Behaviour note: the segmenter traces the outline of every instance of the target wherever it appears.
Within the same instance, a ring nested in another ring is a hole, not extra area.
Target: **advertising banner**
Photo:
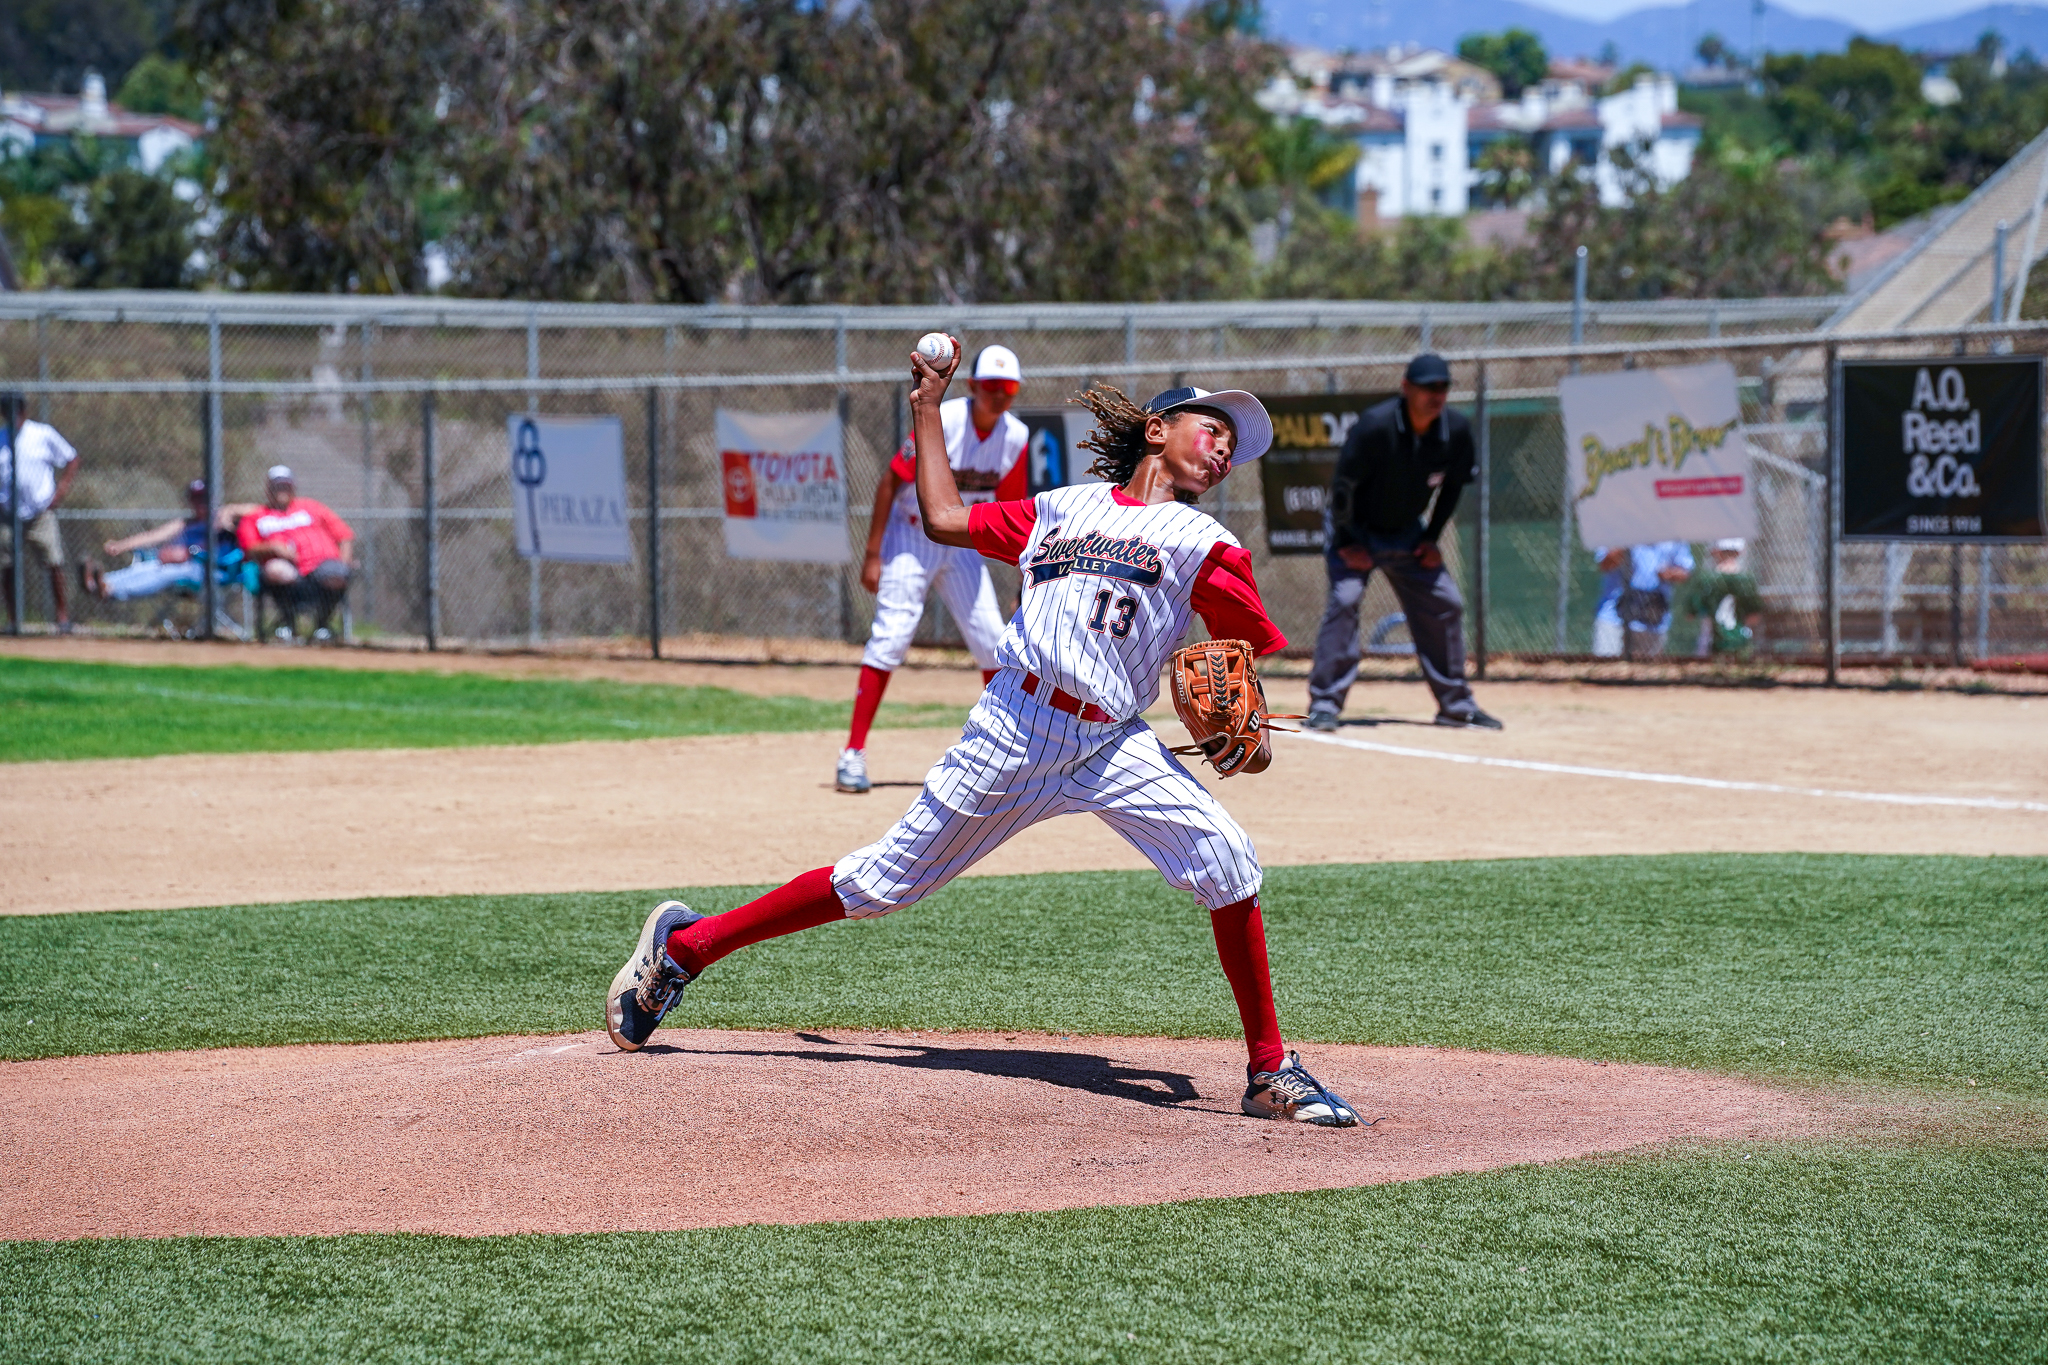
[[[1735,374],[1732,365],[1722,362],[1687,367],[1569,376],[1559,381],[1559,400],[1580,536],[1587,548],[1755,536],[1756,526],[1747,445],[1742,434]]]
[[[571,562],[625,564],[631,561],[621,423],[617,417],[566,417],[515,415],[508,417],[515,537],[518,553],[524,558]]]
[[[1070,441],[1070,411],[1062,409],[1013,412],[1026,426],[1029,436],[1024,458],[1028,463],[1028,491],[1033,495],[1077,481],[1082,477],[1082,468],[1093,459],[1092,452],[1079,451],[1078,467]]]
[[[2023,541],[2043,539],[2042,416],[2042,358],[1840,362],[1843,540]]]
[[[835,412],[764,414],[718,409],[715,418],[724,489],[724,537],[728,557],[842,565],[850,560],[841,426]]]
[[[1269,550],[1273,555],[1320,554],[1325,550],[1325,513],[1338,455],[1352,426],[1363,412],[1392,395],[1356,394],[1293,395],[1260,396],[1274,423],[1274,444],[1259,462]]]

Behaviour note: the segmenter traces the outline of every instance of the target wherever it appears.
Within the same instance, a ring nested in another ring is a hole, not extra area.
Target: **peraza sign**
[[[2042,539],[2042,359],[2021,359],[1841,362],[1843,538],[1847,540],[2013,541]]]
[[[1390,396],[1384,393],[1262,396],[1274,425],[1273,446],[1259,462],[1266,517],[1268,550],[1275,555],[1321,553],[1325,547],[1325,513],[1338,455],[1351,428],[1365,410]]]

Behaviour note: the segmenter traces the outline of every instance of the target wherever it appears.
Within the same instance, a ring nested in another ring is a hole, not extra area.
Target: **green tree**
[[[1502,32],[1468,34],[1458,40],[1457,54],[1460,58],[1487,69],[1500,79],[1507,98],[1517,98],[1524,88],[1541,82],[1548,70],[1549,58],[1538,35],[1522,28],[1510,28]]]
[[[70,283],[81,288],[172,289],[188,285],[188,261],[194,252],[193,228],[196,215],[192,206],[179,197],[170,181],[123,166],[90,182],[56,246],[67,265]]]
[[[1525,290],[1529,265],[1523,252],[1503,253],[1470,245],[1461,219],[1441,216],[1404,217],[1389,229],[1361,234],[1355,221],[1340,213],[1311,204],[1297,216],[1294,228],[1260,282],[1260,293],[1270,298],[1403,299],[1482,301],[1514,297]]]
[[[164,37],[174,0],[9,0],[0,7],[0,89],[78,92],[87,70],[97,70],[113,86]]]
[[[1718,33],[1709,31],[1700,39],[1695,51],[1702,65],[1710,68],[1733,64],[1733,56],[1725,41]]]
[[[465,56],[465,43],[494,41],[526,16],[515,0],[487,11],[484,0],[438,0],[428,5],[389,5],[370,0],[196,0],[186,11],[178,38],[213,94],[219,123],[208,140],[217,167],[219,224],[213,243],[224,280],[246,287],[300,291],[421,292],[427,284],[418,204],[444,179],[449,144],[440,97]],[[544,100],[553,92],[537,75],[516,97]]]
[[[196,123],[203,122],[205,115],[205,95],[196,79],[182,63],[156,52],[144,56],[129,72],[119,87],[114,101],[132,112],[170,114]]]
[[[1592,178],[1572,173],[1547,182],[1545,207],[1532,218],[1528,290],[1547,297],[1569,294],[1577,246],[1588,247],[1588,294],[1601,298],[1725,298],[1816,294],[1835,288],[1828,267],[1824,187],[1796,166],[1787,168],[1769,154],[1697,156],[1688,177],[1668,187],[1660,185],[1647,169],[1647,146],[1610,153],[1628,199],[1622,208],[1604,207]]]
[[[1537,167],[1534,151],[1527,140],[1519,136],[1508,136],[1491,140],[1482,152],[1474,168],[1477,173],[1482,196],[1490,207],[1515,208],[1535,189]]]

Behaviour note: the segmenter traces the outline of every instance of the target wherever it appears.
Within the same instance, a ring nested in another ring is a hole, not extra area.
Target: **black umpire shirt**
[[[1452,515],[1463,487],[1476,476],[1475,446],[1469,419],[1447,406],[1425,434],[1418,439],[1409,420],[1404,399],[1397,396],[1367,410],[1351,428],[1337,462],[1331,494],[1333,549],[1366,544],[1369,537],[1437,539]],[[1422,520],[1433,495],[1437,501],[1425,527]]]

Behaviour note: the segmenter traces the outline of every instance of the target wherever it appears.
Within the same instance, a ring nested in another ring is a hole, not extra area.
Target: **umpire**
[[[1448,364],[1434,353],[1415,356],[1404,373],[1400,396],[1368,409],[1351,428],[1338,460],[1330,498],[1329,593],[1318,636],[1309,687],[1311,711],[1305,725],[1314,730],[1334,731],[1361,659],[1358,626],[1360,602],[1372,570],[1385,573],[1401,604],[1423,673],[1437,700],[1436,725],[1500,730],[1501,722],[1479,709],[1466,682],[1462,600],[1437,543],[1458,502],[1461,491],[1476,475],[1475,447],[1469,420],[1446,407],[1451,378]]]

